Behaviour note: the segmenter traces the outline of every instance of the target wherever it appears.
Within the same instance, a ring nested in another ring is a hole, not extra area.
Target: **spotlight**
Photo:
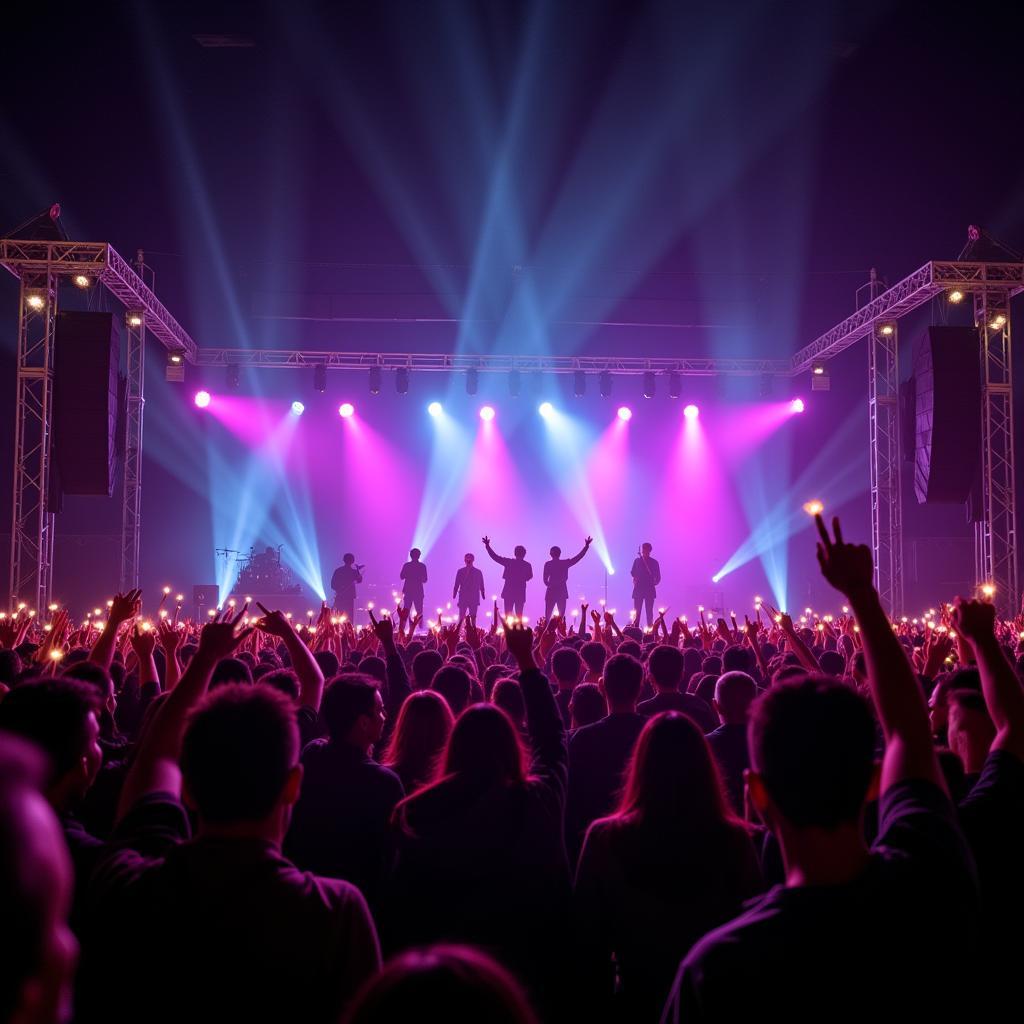
[[[521,390],[521,373],[516,369],[509,370],[508,381],[508,388],[510,396],[514,398],[519,397]]]
[[[993,330],[998,330],[1005,326],[1006,322],[1006,316],[1003,314],[996,314],[990,324],[990,328]]]
[[[790,404],[791,411],[795,413],[801,413],[805,411],[805,402],[800,398],[795,398]]]
[[[478,390],[479,376],[478,370],[474,368],[469,368],[466,373],[466,393],[470,396],[475,396]]]
[[[486,422],[494,421],[495,416],[495,412],[494,408],[488,405],[484,405],[480,410],[479,414],[480,418]]]
[[[339,406],[338,413],[343,418],[351,418],[354,414],[354,407],[351,403],[345,402]]]
[[[313,384],[314,390],[318,393],[324,393],[326,390],[327,382],[326,363],[317,363],[314,367],[314,380]]]
[[[211,401],[211,396],[209,392],[204,390],[201,390],[194,395],[194,404],[199,408],[205,408],[209,406]]]
[[[894,326],[890,324],[886,324],[880,328],[880,332],[882,335],[887,337],[892,336],[895,330]]]
[[[541,416],[546,419],[550,418],[554,412],[554,406],[549,402],[545,401],[539,406],[538,411]]]
[[[83,289],[89,288],[91,285],[91,279],[87,276],[83,274],[79,274],[74,276],[72,280],[76,287]]]
[[[819,360],[812,363],[811,391],[830,391],[830,376],[827,371],[825,361]]]
[[[435,418],[440,417],[443,411],[441,403],[435,401],[428,404],[427,410],[430,416]]]
[[[824,504],[819,500],[815,499],[807,502],[802,506],[804,512],[811,516],[820,515],[824,509]]]
[[[681,395],[681,378],[680,374],[674,371],[670,371],[667,375],[668,385],[668,394],[670,399],[678,399]]]
[[[990,599],[994,596],[995,588],[991,583],[986,583],[981,586],[982,593],[985,598]]]
[[[165,367],[165,379],[174,382],[183,382],[185,378],[184,353],[180,351],[168,351],[167,356],[167,361]]]
[[[643,396],[649,399],[654,398],[656,393],[656,378],[654,372],[646,371],[643,377]]]
[[[617,410],[618,418],[623,421],[629,421],[632,417],[632,411],[629,407],[623,406]]]
[[[301,416],[306,408],[301,401],[296,400],[291,403],[291,410],[294,415]]]
[[[964,298],[964,293],[958,289],[953,289],[948,294],[948,301],[952,304],[958,304],[962,302]]]
[[[42,294],[34,292],[27,295],[26,300],[26,304],[32,309],[37,311],[42,309],[45,305],[45,300]]]
[[[240,385],[240,368],[238,363],[229,363],[226,367],[226,385],[228,390],[237,390]]]
[[[400,395],[404,395],[408,393],[409,385],[409,372],[407,368],[403,367],[398,367],[395,372],[395,382],[396,392]]]
[[[369,393],[372,395],[379,395],[381,388],[381,370],[379,366],[372,366],[369,371],[368,381]]]
[[[143,314],[140,312],[128,312],[126,315],[126,323],[129,328],[138,328],[142,326],[144,321]]]
[[[581,370],[574,371],[574,397],[584,397],[586,393],[586,376],[585,372]]]
[[[611,396],[612,392],[612,376],[610,372],[606,370],[601,372],[599,376],[599,389],[602,397],[607,398]]]
[[[683,410],[685,418],[692,421],[697,419],[699,415],[699,409],[697,405],[693,404],[689,404]]]
[[[812,364],[812,374],[816,376],[822,376],[826,374],[826,369],[824,361],[814,361]]]

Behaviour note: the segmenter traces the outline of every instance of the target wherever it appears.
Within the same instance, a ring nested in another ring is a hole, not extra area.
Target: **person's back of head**
[[[365,727],[376,718],[380,699],[377,683],[374,679],[356,672],[336,676],[325,689],[321,711],[331,741],[336,744],[352,743],[360,747],[364,745],[365,734],[373,731]]]
[[[283,694],[294,702],[298,701],[300,694],[300,688],[298,678],[295,672],[290,669],[277,669],[267,666],[267,670],[258,676],[258,684],[268,686]]]
[[[589,674],[599,676],[603,670],[607,656],[606,648],[602,643],[595,641],[587,641],[580,649],[580,656],[586,667]]]
[[[678,691],[683,675],[685,663],[685,658],[682,652],[674,647],[666,645],[658,645],[651,653],[648,660],[648,669],[652,680],[655,686],[659,691],[669,692]]]
[[[997,733],[982,692],[973,689],[963,688],[951,690],[948,697],[948,746],[960,757],[967,773],[980,772]]]
[[[438,694],[429,689],[410,694],[403,703],[382,762],[400,774],[403,779],[411,779],[420,785],[431,780],[445,748],[454,723],[454,718],[446,701]]]
[[[749,648],[734,645],[726,648],[722,656],[722,672],[726,673],[736,671],[750,674],[753,666],[752,653]]]
[[[320,668],[325,679],[330,679],[338,673],[340,666],[338,656],[331,651],[322,650],[314,653],[314,658]]]
[[[70,1004],[72,979],[77,958],[77,943],[67,924],[73,884],[72,866],[58,820],[41,793],[48,769],[45,756],[32,744],[10,734],[0,733],[0,905],[4,921],[0,931],[0,1020],[14,1022],[59,1022]]]
[[[192,713],[183,737],[180,760],[185,798],[205,825],[230,825],[265,821],[283,802],[290,804],[297,798],[301,771],[298,767],[299,739],[293,702],[270,687],[228,683],[204,699]]]
[[[520,783],[526,778],[526,755],[518,732],[506,713],[495,705],[475,704],[466,709],[456,720],[448,741],[444,759],[444,774],[456,776],[474,786]]]
[[[7,649],[0,649],[0,683],[10,686],[14,684],[22,670],[22,662],[17,652]]]
[[[446,1024],[538,1024],[521,987],[507,971],[483,952],[467,947],[440,945],[420,950],[407,951],[394,958],[366,983],[343,1018],[343,1024],[392,1024],[397,1021],[412,1021],[424,1016],[424,1007],[443,1007]]]
[[[231,657],[219,659],[210,680],[209,689],[212,691],[220,686],[233,684],[252,685],[253,681],[251,670],[247,663],[238,658]]]
[[[722,661],[721,657],[715,656],[708,656],[703,659],[701,669],[704,674],[718,676],[722,674]]]
[[[371,655],[363,658],[359,664],[359,671],[374,678],[381,686],[386,685],[387,679],[386,663],[379,657],[375,655]]]
[[[743,672],[731,671],[722,675],[715,683],[713,706],[724,725],[742,725],[747,723],[750,707],[757,695],[757,687],[752,677]]]
[[[524,729],[526,712],[524,699],[520,685],[515,679],[502,679],[497,682],[492,693],[491,703],[505,711],[513,723],[520,729]]]
[[[68,809],[84,796],[102,765],[102,752],[98,746],[99,726],[97,717],[100,705],[97,691],[89,684],[76,679],[58,678],[24,683],[15,688],[0,701],[0,729],[31,741],[47,755],[50,772],[46,782],[48,793],[60,812]]]
[[[849,687],[827,677],[807,676],[778,684],[758,698],[751,707],[748,734],[752,771],[751,794],[758,809],[772,817],[779,815],[794,828],[814,827],[827,830],[858,823],[874,770],[875,729],[873,716],[865,699]]]
[[[572,689],[579,680],[582,667],[582,661],[579,654],[570,647],[561,647],[553,653],[551,661],[552,672],[559,687],[565,689]]]
[[[112,713],[116,706],[116,702],[114,694],[114,683],[111,673],[101,666],[91,662],[83,661],[64,669],[61,673],[62,678],[74,679],[89,685],[95,690],[99,704]]]
[[[807,676],[807,670],[798,664],[784,664],[772,674],[771,681],[772,688],[783,684],[800,680]]]
[[[639,696],[643,681],[643,668],[639,661],[626,654],[616,654],[606,662],[602,678],[603,689],[608,703],[609,713],[618,713],[635,710],[635,706]]]
[[[603,693],[598,685],[593,683],[580,683],[575,688],[570,699],[570,715],[572,728],[577,729],[594,723],[604,718],[608,712],[608,707]]]
[[[496,663],[487,667],[484,673],[482,684],[486,699],[490,699],[494,686],[499,679],[510,677],[513,670],[503,664]]]
[[[456,718],[465,709],[469,702],[472,686],[471,677],[464,669],[455,665],[446,665],[437,671],[432,679],[430,688],[444,697]]]
[[[846,668],[846,660],[838,651],[826,650],[821,653],[818,657],[819,666],[822,673],[838,679],[844,676]]]
[[[438,651],[427,649],[416,654],[412,662],[413,688],[418,690],[428,689],[435,674],[444,665],[444,659]]]
[[[627,627],[623,632],[626,639],[622,640],[617,647],[616,652],[630,656],[639,661],[642,657],[642,645],[643,633],[636,627]],[[631,630],[639,631],[639,636]]]
[[[625,773],[625,781],[617,812],[621,816],[632,816],[644,822],[667,828],[685,826],[688,837],[704,832],[726,821],[729,815],[717,766],[701,730],[687,715],[677,712],[663,712],[652,717],[645,725],[639,736]]]

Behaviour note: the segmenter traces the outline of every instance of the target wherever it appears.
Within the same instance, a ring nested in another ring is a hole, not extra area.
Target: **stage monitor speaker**
[[[981,404],[979,332],[972,327],[931,326],[923,333],[914,346],[913,370],[915,383],[915,491],[919,503],[958,503],[967,501],[976,477],[980,457]]]
[[[64,494],[112,496],[114,486],[116,459],[116,430],[118,419],[120,340],[118,324],[112,313],[80,312],[60,312],[56,327],[55,346],[53,428],[53,462],[57,489]]]

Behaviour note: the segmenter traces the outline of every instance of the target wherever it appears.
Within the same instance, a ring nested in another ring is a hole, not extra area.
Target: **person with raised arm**
[[[475,559],[473,553],[466,553],[464,557],[464,566],[457,571],[453,588],[453,600],[457,601],[460,621],[465,621],[468,616],[475,622],[480,602],[485,598],[486,594],[482,572],[474,565]]]
[[[561,618],[566,615],[568,600],[568,570],[583,559],[593,542],[592,537],[587,536],[582,549],[570,559],[561,559],[561,549],[554,545],[550,550],[550,560],[546,562],[543,568],[543,581],[546,587],[545,600],[545,620],[549,621],[556,610]]]
[[[634,601],[635,621],[639,626],[642,611],[646,610],[647,626],[653,626],[653,606],[657,587],[661,582],[661,572],[659,562],[651,557],[653,548],[651,542],[644,542],[630,570],[633,581],[633,589],[632,596]]]
[[[422,617],[425,585],[428,579],[427,568],[421,560],[422,551],[418,548],[413,548],[410,552],[410,558],[403,566],[399,577],[403,582],[404,607],[407,612],[413,610]]]
[[[825,579],[845,596],[860,626],[872,702],[886,741],[879,779],[875,767],[875,725],[869,705],[856,691],[826,676],[808,675],[778,683],[755,701],[750,711],[749,736],[751,766],[746,775],[751,802],[780,842],[786,878],[734,920],[705,936],[684,959],[661,1020],[667,1023],[753,1019],[777,1008],[791,1020],[820,1019],[822,1013],[837,1012],[845,1019],[957,1019],[975,994],[971,972],[979,896],[972,858],[959,827],[934,750],[921,687],[873,587],[870,549],[845,542],[837,519],[832,539],[819,515],[818,559]],[[879,790],[878,833],[870,847],[865,840],[864,808],[876,784]],[[956,949],[956,969],[934,951]]]
[[[347,552],[343,557],[343,564],[334,571],[331,581],[331,586],[335,593],[334,608],[350,623],[354,624],[354,617],[356,594],[356,585],[363,582],[362,570],[366,567],[355,564],[355,556]]]
[[[303,776],[293,701],[269,686],[226,685],[205,697],[217,662],[231,654],[248,635],[239,616],[210,623],[201,632],[197,652],[144,733],[123,789],[116,843],[97,865],[90,886],[91,928],[83,945],[81,1019],[179,1021],[197,1010],[207,1019],[336,1021],[358,987],[381,966],[376,931],[361,893],[347,882],[301,872],[280,853]],[[192,839],[182,796],[197,817],[197,837]]]
[[[485,536],[481,539],[490,558],[502,566],[504,583],[501,595],[504,601],[505,617],[513,615],[521,619],[524,614],[527,582],[533,577],[532,565],[525,560],[526,548],[520,544],[514,548],[514,558],[501,557],[492,550],[489,537]]]

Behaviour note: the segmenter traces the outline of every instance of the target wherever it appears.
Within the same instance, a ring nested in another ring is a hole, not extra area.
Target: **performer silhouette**
[[[404,564],[399,577],[404,581],[403,592],[405,599],[404,605],[406,610],[414,609],[421,618],[423,613],[424,591],[424,585],[428,579],[426,566],[420,561],[421,555],[420,549],[414,547],[410,552],[410,560]]]
[[[468,553],[464,557],[465,565],[457,571],[453,589],[453,600],[457,600],[460,620],[465,620],[468,614],[475,621],[480,601],[485,595],[484,582],[482,572],[474,566],[474,554]]]
[[[345,616],[349,622],[354,622],[354,612],[356,593],[356,584],[363,582],[362,570],[365,566],[355,564],[355,555],[348,553],[343,556],[343,565],[337,568],[332,575],[331,585],[335,593],[334,609]]]
[[[521,544],[514,549],[514,558],[503,557],[496,554],[491,547],[489,537],[484,536],[482,540],[489,556],[496,562],[504,567],[503,577],[504,583],[502,594],[506,616],[513,614],[521,618],[525,607],[526,585],[533,576],[532,565],[525,560],[526,550]]]
[[[653,604],[656,593],[656,587],[661,583],[661,575],[659,563],[651,557],[652,545],[647,542],[642,545],[639,555],[634,561],[631,572],[634,583],[632,596],[633,596],[637,625],[640,625],[641,609],[646,608],[647,626],[653,625]]]
[[[551,559],[545,563],[543,570],[543,581],[546,587],[545,600],[545,619],[549,621],[556,607],[560,616],[565,616],[568,599],[567,581],[569,569],[580,561],[586,555],[592,542],[592,538],[588,536],[582,549],[577,555],[569,559],[561,559],[561,549],[554,545],[550,550]]]

